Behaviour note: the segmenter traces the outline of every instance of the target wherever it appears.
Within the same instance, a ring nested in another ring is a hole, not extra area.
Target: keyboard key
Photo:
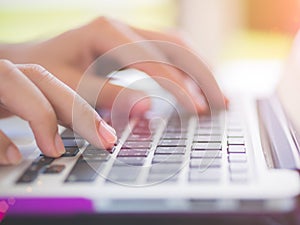
[[[118,152],[118,157],[147,157],[149,151],[147,150],[149,149],[121,149],[119,153]]]
[[[241,138],[231,137],[227,139],[228,145],[244,145],[245,143],[244,138]]]
[[[221,170],[218,168],[209,168],[205,170],[191,170],[189,174],[189,180],[192,182],[219,182],[221,179]]]
[[[192,158],[190,162],[190,167],[193,168],[198,168],[203,169],[215,167],[221,167],[222,162],[220,158],[204,158],[200,159]]]
[[[245,153],[246,151],[245,146],[243,145],[229,145],[228,148],[228,153]]]
[[[184,147],[157,147],[155,151],[155,154],[184,154],[186,150],[186,148]]]
[[[140,142],[145,141],[152,141],[152,136],[147,134],[148,135],[136,134],[130,134],[127,139],[127,141],[137,141],[135,142],[142,141]]]
[[[241,131],[228,131],[227,134],[228,137],[238,137],[243,138],[244,136],[243,132]]]
[[[105,165],[103,161],[87,161],[80,157],[76,163],[67,177],[65,181],[66,182],[91,182],[95,180],[101,173],[101,171],[104,167],[104,165]]]
[[[85,140],[80,137],[80,136],[75,133],[70,129],[65,129],[61,135],[61,137],[65,147],[78,147],[80,148],[84,146],[85,142]]]
[[[156,163],[151,165],[150,174],[166,174],[173,175],[177,173],[181,170],[182,166],[182,164],[181,162],[179,163],[166,164],[162,163]]]
[[[55,165],[51,165],[44,170],[43,173],[46,174],[58,174],[62,172],[65,168],[65,165],[62,165],[59,164]]]
[[[32,163],[25,171],[18,180],[17,183],[28,183],[32,182],[38,177],[39,173],[43,172],[44,169],[54,161],[54,158],[52,158],[44,156],[39,156],[39,157],[32,162]]]
[[[141,170],[141,168],[139,167],[133,166],[130,166],[126,167],[113,167],[109,173],[106,179],[106,181],[113,182],[134,182],[137,178]]]
[[[227,131],[228,133],[233,132],[238,132],[242,133],[243,131],[242,127],[238,125],[239,126],[234,126],[230,125],[227,129]]]
[[[200,143],[213,143],[217,142],[221,143],[222,141],[222,137],[220,136],[195,136],[193,142],[195,143],[199,142]]]
[[[222,147],[221,143],[193,143],[192,148],[194,150],[221,150],[222,148]]]
[[[32,165],[34,166],[38,166],[36,167],[41,168],[50,164],[54,161],[54,158],[43,156],[41,156],[39,157],[33,161]]]
[[[221,128],[219,124],[217,123],[199,123],[197,129],[199,130],[203,129],[204,130],[221,130]]]
[[[96,155],[92,155],[84,154],[83,156],[83,160],[90,162],[93,161],[107,161],[109,160],[111,156],[109,154],[103,155],[105,154],[101,155],[100,154]]]
[[[151,148],[151,142],[147,141],[149,142],[144,141],[146,142],[126,142],[122,145],[122,149],[123,149],[127,148],[125,149],[138,148],[144,148],[142,149],[149,148],[147,149]]]
[[[79,151],[80,150],[76,147],[69,147],[64,149],[67,151],[62,155],[60,156],[63,157],[72,157],[76,156]],[[41,156],[45,156],[42,152],[40,155]]]
[[[137,134],[150,135],[152,134],[152,132],[149,128],[145,128],[135,127],[132,131],[131,133],[133,134]]]
[[[166,140],[162,139],[164,140],[160,140],[158,146],[161,147],[180,147],[178,146],[185,147],[186,145],[186,140],[168,140],[168,139]]]
[[[228,155],[228,161],[231,162],[245,162],[247,161],[247,157],[246,154],[234,153],[232,153]]]
[[[230,171],[235,173],[246,172],[248,170],[248,166],[247,163],[246,163],[233,162],[229,164],[229,167]]]
[[[182,155],[154,155],[152,162],[155,163],[179,163],[183,162],[184,158]]]
[[[62,132],[61,137],[63,139],[69,139],[80,138],[80,136],[72,131],[71,129],[67,129]]]
[[[215,129],[196,129],[195,131],[195,135],[207,135],[220,136],[222,135],[220,130],[219,129],[213,130]]]
[[[141,119],[137,122],[135,127],[144,128],[145,129],[150,127],[150,121],[146,119]]]
[[[84,146],[85,142],[85,140],[83,139],[75,138],[77,139],[72,138],[74,139],[62,139],[63,143],[65,147],[76,147],[80,148]]]
[[[38,177],[39,171],[35,170],[27,169],[17,181],[17,183],[28,183],[32,182]]]
[[[187,133],[187,131],[188,131],[186,127],[185,128],[181,127],[174,127],[168,126],[170,127],[166,127],[165,132],[170,133],[179,133],[184,134],[182,133]]]
[[[191,154],[191,158],[221,158],[222,156],[222,152],[218,150],[216,151],[192,151]]]
[[[172,126],[185,127],[187,126],[189,121],[189,117],[181,116],[180,116],[176,118],[170,118],[168,122],[168,126]]]
[[[117,157],[119,158],[115,159],[114,166],[143,166],[143,165],[145,161],[145,157]]]
[[[88,161],[106,161],[111,157],[109,152],[107,150],[95,148],[96,147],[89,145],[84,151],[82,155],[82,159]]]
[[[111,153],[108,150],[100,148],[95,147],[95,146],[90,145],[88,146],[87,146],[83,153],[83,154],[100,155],[106,155]]]
[[[198,118],[199,122],[199,123],[208,122],[214,121],[215,122],[219,121],[219,116],[217,115],[211,115],[213,116],[209,115],[202,115]]]
[[[61,157],[73,157],[77,155],[79,151],[80,150],[76,147],[72,147],[74,148],[66,148],[65,147],[66,151]]]
[[[163,133],[162,139],[178,139],[176,140],[181,139],[187,139],[186,134],[187,133],[165,133],[164,135]]]

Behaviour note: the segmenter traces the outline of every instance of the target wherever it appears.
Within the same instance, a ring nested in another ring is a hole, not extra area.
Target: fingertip
[[[8,146],[6,153],[7,159],[9,164],[15,165],[20,163],[22,159],[22,156],[20,152],[16,146],[12,144]]]
[[[55,142],[56,151],[59,156],[65,153],[65,148],[62,140],[59,134],[58,133],[55,135],[54,144]]]
[[[103,120],[101,120],[99,124],[99,128],[98,129],[100,137],[107,143],[110,145],[113,145],[117,140],[116,131]],[[102,145],[106,147],[107,145],[108,144],[104,144],[101,142]],[[109,147],[111,147],[111,146],[107,146]]]
[[[59,134],[57,132],[53,135],[50,134],[41,136],[40,135],[36,135],[35,137],[39,148],[46,156],[55,158],[59,157],[63,154],[65,153],[65,148],[62,140]],[[51,136],[52,136],[52,138],[48,138]]]

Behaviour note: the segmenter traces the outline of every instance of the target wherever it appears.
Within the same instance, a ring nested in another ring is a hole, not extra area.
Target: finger
[[[22,157],[18,149],[4,133],[0,130],[0,165],[6,165],[17,164],[21,161]]]
[[[189,106],[194,106],[189,108],[195,108],[199,112],[206,111],[207,107],[194,99],[200,93],[191,93],[186,84],[185,80],[182,80],[182,75],[176,68],[159,63],[154,64],[145,62],[145,61],[168,62],[163,54],[154,45],[144,42],[142,43],[137,41],[142,41],[145,39],[140,36],[129,27],[124,24],[111,20],[105,20],[101,19],[94,22],[90,25],[93,29],[95,38],[93,39],[94,47],[99,53],[123,45],[122,47],[117,49],[111,53],[113,57],[118,57],[124,65],[139,69],[145,72],[154,78],[165,88],[175,95],[179,101],[185,105],[187,105],[187,96],[189,100]],[[180,92],[170,87],[170,85],[167,81],[174,83],[181,90]],[[102,37],[98,38],[101,31],[100,27],[106,31],[104,35],[105,39]],[[124,44],[131,44],[133,45],[124,46]],[[137,62],[144,62],[146,63],[134,63]],[[102,67],[107,66],[103,63]],[[156,79],[158,78],[166,78],[164,79]]]
[[[154,62],[146,62],[144,63],[137,63],[130,66],[131,67],[138,69],[146,73],[152,77],[164,88],[174,95],[177,99],[189,112],[206,113],[208,109],[205,99],[204,102],[198,89],[191,81],[182,75],[182,73],[172,66],[158,62],[152,63]]]
[[[123,111],[130,111],[130,116],[136,116],[145,114],[149,110],[151,106],[151,102],[147,94],[142,91],[135,90],[110,83],[110,79],[105,79],[100,77],[96,75],[86,74],[82,79],[78,88],[77,89],[77,93],[86,99],[87,99],[90,104],[95,106],[98,108],[112,109],[112,106],[117,103],[119,107],[118,108]]]
[[[168,47],[164,48],[165,49],[160,48],[172,62],[180,67],[185,69],[188,74],[193,76],[202,87],[208,87],[204,90],[206,96],[210,98],[210,102],[217,108],[224,108],[224,102],[226,106],[229,102],[226,97],[224,97],[215,79],[211,70],[200,56],[196,53],[192,51],[192,45],[190,41],[186,38],[173,35],[165,33],[158,32],[145,30],[137,28],[131,28],[146,39],[151,40],[158,40],[173,43],[186,49],[185,51],[180,50],[180,48],[172,48]]]
[[[108,78],[101,77],[98,73],[102,73],[104,71],[98,71],[93,68],[91,68],[85,72],[87,73],[82,74],[76,69],[72,67],[64,67],[64,73],[68,75],[67,77],[72,77],[73,82],[71,88],[90,104],[92,107],[100,109],[103,108],[107,109],[111,109],[114,103],[117,96],[122,92],[123,98],[121,103],[120,101],[117,103],[122,104],[122,109],[127,109],[131,106],[131,116],[135,116],[142,115],[149,110],[151,106],[151,102],[146,93],[142,91],[135,90],[128,88],[124,91],[124,87],[111,83]]]
[[[116,141],[115,131],[100,117],[92,107],[70,88],[47,71],[43,67],[26,64],[28,65],[18,65],[18,68],[37,86],[50,102],[59,120],[63,124],[72,128],[76,132],[95,146],[103,148],[111,148]]]
[[[47,156],[57,157],[64,153],[64,146],[57,132],[57,120],[55,114],[51,105],[42,93],[15,65],[10,62],[2,59],[0,62],[0,100],[2,105],[8,110],[29,122],[30,126],[33,131],[38,146]]]

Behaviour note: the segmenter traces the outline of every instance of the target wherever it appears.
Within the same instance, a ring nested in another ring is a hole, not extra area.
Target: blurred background
[[[300,25],[300,0],[171,0],[69,0],[0,0],[0,42],[20,42],[51,37],[75,26],[83,24],[100,15],[104,15],[116,18],[138,27],[149,29],[171,31],[179,29],[187,33],[198,51],[205,57],[209,64],[214,66],[227,61],[238,59],[282,59],[288,54],[292,39]]]

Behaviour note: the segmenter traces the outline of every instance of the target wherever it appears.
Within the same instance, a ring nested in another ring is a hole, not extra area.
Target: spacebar
[[[89,161],[86,160],[81,156],[76,163],[67,177],[65,181],[66,182],[91,182],[95,180],[100,173],[100,172],[103,167],[104,162],[99,160],[98,162],[97,160]]]

